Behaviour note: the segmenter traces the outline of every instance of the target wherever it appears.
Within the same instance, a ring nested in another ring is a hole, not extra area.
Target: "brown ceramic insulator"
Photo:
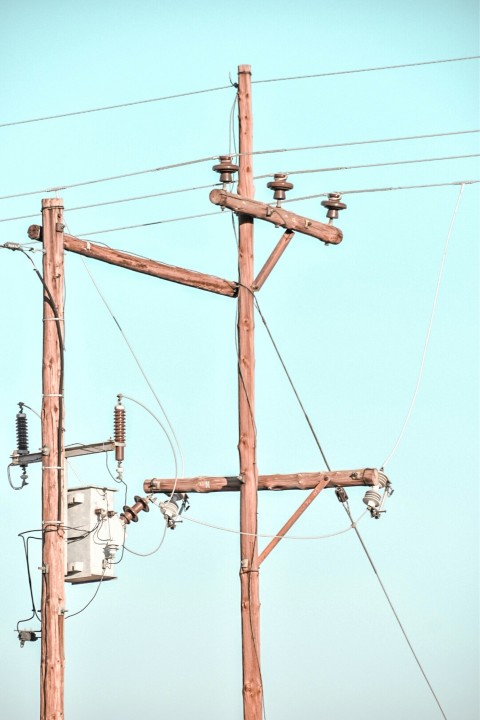
[[[124,451],[126,434],[125,429],[125,407],[119,402],[114,409],[114,430],[115,452],[115,458],[118,463],[124,460]]]
[[[144,498],[139,497],[141,496],[134,496],[135,503],[132,507],[128,506],[123,507],[124,512],[119,516],[127,525],[131,522],[138,522],[138,514],[142,511],[149,512],[148,501]]]
[[[280,207],[281,200],[285,200],[286,192],[293,188],[293,183],[287,182],[287,174],[283,173],[275,173],[274,176],[274,180],[266,184],[268,188],[274,190],[274,199],[277,200],[277,207]]]
[[[321,205],[327,208],[327,217],[332,220],[338,218],[339,211],[346,209],[347,205],[344,203],[340,202],[341,198],[341,194],[337,192],[328,194],[328,199],[321,202]]]
[[[225,185],[234,181],[232,175],[238,171],[238,165],[235,165],[232,161],[232,156],[220,156],[219,159],[220,163],[215,165],[212,169],[220,174],[220,181]]]

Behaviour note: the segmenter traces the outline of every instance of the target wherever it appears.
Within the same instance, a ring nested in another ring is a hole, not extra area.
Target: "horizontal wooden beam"
[[[368,468],[353,470],[345,470],[329,472],[315,472],[290,474],[260,475],[258,479],[258,490],[305,490],[314,488],[328,478],[326,488],[362,486],[370,486],[378,484],[379,470]],[[149,493],[170,493],[174,490],[178,492],[196,492],[201,493],[239,491],[243,480],[238,476],[227,476],[221,477],[199,476],[199,477],[179,479],[160,479],[154,478],[144,481],[144,492]]]
[[[219,294],[232,297],[237,295],[238,286],[235,282],[226,280],[215,276],[169,265],[150,259],[146,259],[117,250],[97,245],[88,241],[69,235],[64,235],[64,244],[65,250],[140,273],[160,278],[165,280]]]
[[[210,192],[210,200],[213,204],[229,208],[236,213],[267,221],[277,226],[316,238],[328,244],[339,244],[343,238],[343,233],[339,228],[286,211],[283,207],[279,208],[220,189],[215,189]]]

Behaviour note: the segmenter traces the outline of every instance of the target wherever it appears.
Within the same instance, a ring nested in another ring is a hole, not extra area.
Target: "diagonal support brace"
[[[299,518],[306,510],[321,491],[326,487],[329,482],[329,477],[324,477],[318,484],[284,525],[277,534],[264,549],[258,558],[258,565],[260,565],[286,534]]]

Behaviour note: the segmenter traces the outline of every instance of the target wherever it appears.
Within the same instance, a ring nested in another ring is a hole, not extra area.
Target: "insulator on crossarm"
[[[114,409],[114,430],[115,452],[115,458],[117,462],[123,462],[124,458],[124,450],[126,442],[125,411],[125,407],[123,406],[121,401],[122,395],[118,394],[118,403]]]
[[[23,403],[19,403],[20,410],[16,416],[17,451],[19,455],[24,455],[29,453],[28,440],[28,426],[27,417],[23,410]]]

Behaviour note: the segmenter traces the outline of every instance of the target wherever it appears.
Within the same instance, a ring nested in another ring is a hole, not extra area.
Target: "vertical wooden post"
[[[63,351],[59,334],[64,335],[63,311],[64,272],[63,223],[63,200],[56,198],[42,199],[43,247],[43,277],[44,281],[43,316],[42,411],[41,415],[43,456],[42,461],[42,587],[41,610],[42,616],[40,691],[40,720],[63,720],[64,716],[64,535],[63,525],[64,472],[65,462],[63,439]]]
[[[254,340],[253,263],[253,218],[239,215],[239,274],[238,317],[239,429],[239,444],[240,472],[242,480],[240,491],[240,528],[243,533],[240,537],[241,557],[240,579],[241,583],[241,606],[244,720],[262,720],[262,688],[260,662],[258,548],[256,535],[257,530],[257,485],[256,442],[254,410]],[[254,197],[252,158],[253,141],[251,91],[251,69],[249,65],[239,65],[238,72],[239,157],[238,194],[250,198]]]

